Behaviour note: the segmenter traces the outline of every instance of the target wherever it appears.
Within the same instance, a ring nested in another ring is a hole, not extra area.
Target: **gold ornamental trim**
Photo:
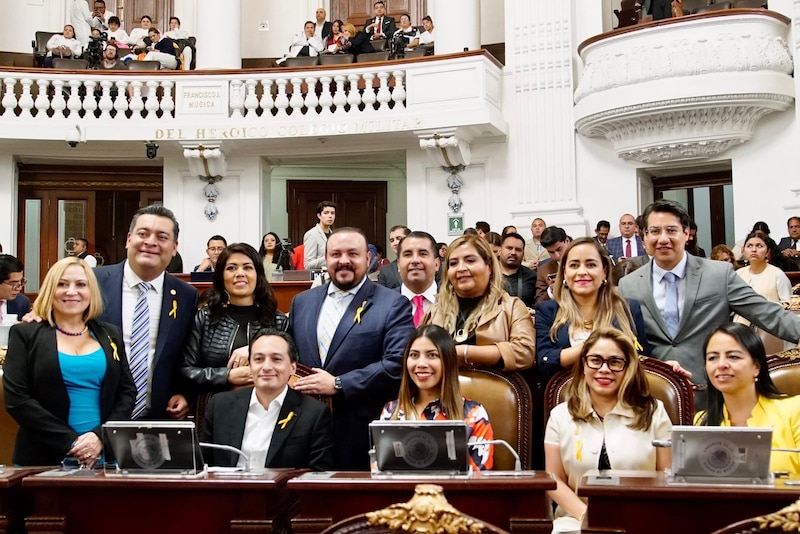
[[[787,532],[800,532],[800,499],[798,501],[782,509],[777,512],[754,518],[760,530],[765,530]]]
[[[408,502],[395,504],[381,510],[367,513],[366,516],[369,524],[373,526],[384,526],[393,531],[411,532],[437,534],[477,534],[483,531],[484,527],[482,523],[465,517],[446,500],[442,486],[431,484],[418,484],[415,489],[415,494]]]
[[[147,182],[143,181],[131,182],[109,181],[54,181],[20,181],[18,186],[33,187],[57,187],[61,188],[74,187],[84,187],[112,189],[123,188],[127,189],[136,188],[160,189],[162,186],[162,182]]]
[[[776,353],[775,356],[785,359],[791,360],[795,360],[800,359],[800,348],[792,348]]]

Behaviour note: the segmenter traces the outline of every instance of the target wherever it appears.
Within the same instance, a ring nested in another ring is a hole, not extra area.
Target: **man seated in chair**
[[[292,57],[311,57],[318,56],[325,48],[323,40],[315,36],[316,27],[315,23],[311,21],[307,21],[304,26],[304,31],[295,35],[292,39],[289,49],[289,53],[275,62],[279,65],[283,65],[287,58]]]
[[[294,376],[299,355],[296,345],[290,335],[282,331],[267,329],[258,332],[250,347],[248,361],[255,386],[213,395],[204,416],[203,441],[233,446],[242,450],[253,468],[307,468],[317,471],[331,470],[334,464],[331,414],[323,403],[288,387],[289,380]],[[211,465],[245,467],[244,459],[235,453],[213,449]]]
[[[161,65],[162,69],[174,70],[178,68],[177,51],[177,47],[174,41],[168,37],[162,38],[159,29],[151,27],[148,34],[151,43],[148,47],[148,51],[144,58],[145,61],[158,61]]]

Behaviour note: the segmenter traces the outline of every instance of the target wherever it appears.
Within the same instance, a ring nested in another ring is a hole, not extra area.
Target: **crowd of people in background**
[[[337,205],[327,199],[316,206],[317,223],[305,233],[303,243],[291,249],[272,231],[255,247],[213,235],[196,270],[210,272],[213,283],[199,302],[195,288],[164,272],[177,253],[178,224],[170,210],[156,205],[138,210],[131,223],[124,262],[91,269],[86,239],[75,240],[74,255],[52,266],[32,307],[22,300],[23,266],[14,256],[0,255],[0,315],[16,312],[25,322],[12,328],[4,374],[6,410],[21,424],[14,459],[19,465],[48,465],[72,456],[88,467],[103,460],[102,424],[111,419],[183,418],[202,396],[212,396],[204,424],[204,439],[240,448],[263,467],[368,470],[369,423],[377,419],[455,419],[467,422],[470,466],[480,470],[493,468],[492,425],[480,398],[463,398],[458,383],[458,368],[481,368],[520,375],[538,390],[556,375],[571,373],[567,400],[548,414],[542,463],[556,478],[556,523],[568,530],[581,522],[587,505],[574,494],[577,482],[588,469],[663,469],[670,463],[670,450],[654,448],[653,439],[667,439],[672,425],[662,403],[650,394],[639,359],[651,357],[665,361],[676,375],[695,384],[696,425],[770,426],[780,447],[797,448],[800,425],[796,399],[780,393],[769,378],[764,345],[749,324],[795,345],[800,339],[800,318],[783,306],[792,294],[783,270],[797,269],[800,217],[788,219],[788,236],[776,245],[763,221],[739,244],[741,260],[731,248],[716,245],[706,260],[696,238],[697,229],[684,206],[669,200],[653,201],[640,216],[622,214],[617,237],[611,237],[611,223],[599,220],[592,237],[571,238],[563,229],[535,217],[528,240],[511,225],[498,234],[483,220],[446,245],[428,233],[395,224],[387,236],[396,260],[381,259],[361,229],[335,226]],[[326,279],[294,297],[288,316],[279,311],[268,273],[280,269],[321,269]],[[800,475],[800,463],[791,455],[774,455],[773,467]],[[293,448],[277,432],[294,419]],[[237,456],[214,452],[214,462],[236,466]],[[315,398],[328,399],[333,413]],[[381,264],[375,283],[369,274]]]

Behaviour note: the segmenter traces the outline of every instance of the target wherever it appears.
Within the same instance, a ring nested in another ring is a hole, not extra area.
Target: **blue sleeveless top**
[[[58,356],[62,374],[70,402],[68,425],[80,435],[90,431],[101,424],[101,394],[107,366],[105,355],[101,346],[94,352],[84,355],[70,355],[59,351]]]

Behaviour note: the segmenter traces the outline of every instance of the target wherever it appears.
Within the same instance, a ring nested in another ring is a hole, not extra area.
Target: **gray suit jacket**
[[[304,269],[318,269],[325,268],[326,264],[325,260],[325,256],[327,237],[318,224],[305,233],[303,241],[304,249]]]
[[[705,383],[703,346],[710,333],[718,326],[728,321],[732,312],[738,313],[761,328],[782,339],[796,343],[800,338],[800,317],[784,309],[780,304],[768,301],[759,295],[736,274],[729,263],[703,259],[690,255],[687,262],[685,301],[680,316],[679,329],[674,339],[670,335],[666,325],[653,297],[652,278],[652,262],[621,279],[619,286],[623,297],[640,300],[648,340],[651,345],[653,356],[663,360],[677,360],[685,368],[693,373],[692,382]]]

